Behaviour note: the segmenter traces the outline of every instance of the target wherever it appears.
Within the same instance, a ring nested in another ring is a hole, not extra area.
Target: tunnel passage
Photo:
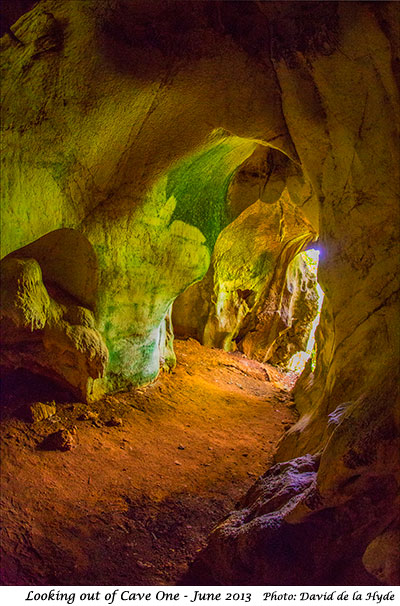
[[[318,282],[318,265],[320,253],[318,249],[314,249],[311,244],[307,250],[297,255],[289,265],[288,270],[286,286],[290,299],[287,327],[280,336],[271,363],[276,363],[283,367],[296,372],[300,374],[309,360],[312,371],[315,372],[316,356],[316,342],[315,334],[319,324],[324,294]]]
[[[173,305],[172,319],[175,334],[181,337],[193,337],[209,347],[218,347],[228,351],[240,350],[250,358],[290,368],[292,357],[299,352],[313,351],[313,344],[308,344],[312,328],[316,329],[322,303],[317,277],[317,263],[311,257],[312,253],[300,252],[316,235],[312,227],[301,213],[294,207],[286,190],[276,203],[268,204],[259,200],[252,204],[221,232],[213,252],[209,269],[203,280],[191,286],[177,298]],[[283,235],[282,228],[284,222],[285,228]]]

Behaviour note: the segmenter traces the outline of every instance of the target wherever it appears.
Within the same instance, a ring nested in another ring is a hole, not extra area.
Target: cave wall
[[[316,233],[299,208],[292,204],[286,186],[275,203],[258,200],[249,206],[220,233],[214,248],[209,269],[203,280],[194,284],[178,297],[173,305],[173,322],[175,333],[183,337],[194,337],[207,346],[223,348],[227,351],[242,350],[250,357],[265,362],[273,358],[275,363],[288,362],[288,351],[293,347],[293,353],[301,350],[303,341],[307,342],[312,321],[318,312],[317,305],[306,305],[314,297],[317,302],[316,279],[308,280],[306,267],[297,263],[297,272],[291,265],[298,253],[311,241],[316,238]],[[301,343],[295,335],[293,320],[296,307],[296,322],[303,322],[303,339]],[[254,189],[253,179],[248,189]],[[245,194],[243,184],[239,190]]]
[[[99,268],[98,295],[91,307],[97,330],[110,351],[105,387],[148,381],[158,373],[160,337],[173,299],[206,273],[217,233],[230,222],[223,209],[233,172],[261,145],[270,145],[288,156],[302,171],[287,180],[288,193],[318,230],[321,253],[319,277],[325,296],[317,338],[316,374],[304,374],[296,391],[296,402],[302,417],[283,439],[276,459],[281,462],[306,457],[305,461],[274,469],[284,485],[295,486],[296,497],[265,478],[269,490],[280,495],[271,511],[261,509],[262,492],[247,498],[257,503],[245,517],[232,517],[214,532],[201,563],[219,583],[236,583],[241,569],[251,570],[245,579],[269,584],[293,569],[288,553],[295,544],[299,562],[305,553],[314,563],[312,580],[322,579],[322,569],[336,570],[344,554],[370,567],[367,555],[386,540],[395,518],[395,495],[398,484],[398,244],[398,91],[395,81],[398,65],[396,3],[298,2],[159,2],[44,0],[19,20],[1,40],[3,55],[3,155],[2,258],[61,227],[80,231],[94,249]],[[210,190],[209,180],[218,179],[211,163],[201,161],[207,153],[223,165],[217,192]],[[331,536],[328,550],[322,556],[318,536]],[[310,196],[295,196],[299,188],[309,190]],[[68,283],[60,278],[61,288],[69,295]]]
[[[318,283],[318,261],[313,262],[309,252],[305,251],[300,253],[289,263],[282,295],[279,317],[280,322],[283,327],[279,329],[279,333],[268,353],[268,359],[271,364],[280,366],[284,368],[291,368],[292,357],[296,354],[300,354],[300,359],[302,354],[315,355],[315,330],[319,323],[319,315],[323,300],[323,295]]]
[[[98,395],[96,384],[104,374],[108,361],[108,351],[102,336],[97,329],[93,309],[98,293],[98,268],[96,256],[89,242],[78,230],[60,229],[49,233],[4,258],[1,263],[1,309],[0,326],[1,338],[0,365],[3,375],[19,368],[24,368],[60,383],[84,401],[96,399]],[[61,287],[68,283],[68,293]]]
[[[85,236],[95,251],[99,269],[98,296],[91,309],[109,351],[107,374],[97,392],[130,383],[143,383],[154,378],[159,370],[159,335],[168,307],[178,294],[206,273],[215,238],[230,219],[225,203],[229,181],[236,168],[253,152],[259,140],[270,139],[293,151],[283,119],[274,75],[254,63],[250,78],[247,73],[248,56],[227,37],[220,36],[211,26],[209,17],[191,5],[181,5],[182,16],[165,3],[64,2],[43,1],[19,20],[3,38],[4,141],[5,157],[2,218],[2,257],[59,228],[76,229]],[[274,119],[267,121],[260,110],[267,105]],[[69,294],[69,279],[60,285]],[[155,22],[159,31],[153,32],[148,23]]]
[[[387,4],[381,9],[356,3],[340,3],[334,7],[336,20],[324,25],[332,40],[320,54],[307,47],[273,61],[282,90],[283,111],[301,163],[320,201],[319,241],[321,252],[319,277],[325,296],[317,338],[317,359],[315,375],[308,370],[297,383],[295,400],[302,417],[282,440],[276,457],[279,462],[260,482],[260,489],[249,492],[235,512],[212,533],[209,545],[200,558],[203,567],[221,582],[274,583],[278,576],[288,583],[307,582],[319,584],[346,577],[346,571],[366,570],[382,583],[398,584],[398,571],[386,563],[395,559],[396,549],[391,527],[398,524],[399,430],[398,368],[399,352],[398,327],[398,204],[398,91],[394,80],[398,69],[398,51],[390,24],[396,25],[395,7]],[[278,28],[286,22],[295,32],[298,26],[291,20],[296,9],[292,3]],[[374,552],[374,565],[367,557],[377,543],[386,547]],[[267,16],[274,21],[273,8],[262,5]]]

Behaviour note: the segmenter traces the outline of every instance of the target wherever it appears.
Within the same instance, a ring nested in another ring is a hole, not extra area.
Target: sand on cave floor
[[[77,402],[57,402],[56,416],[33,424],[22,419],[30,401],[38,401],[33,382],[28,398],[16,389],[3,414],[1,437],[2,474],[1,485],[1,556],[2,584],[13,585],[169,585],[178,583],[215,524],[229,512],[254,481],[270,466],[277,442],[289,424],[295,422],[290,392],[295,379],[292,373],[286,375],[268,365],[249,360],[240,354],[205,348],[194,340],[174,341],[178,364],[172,373],[162,373],[152,385],[106,397],[96,404],[88,405]],[[46,450],[40,447],[47,435],[59,429],[76,426],[76,446],[67,452]],[[123,426],[111,427],[106,424],[113,415],[122,418]],[[98,413],[98,418],[78,420],[85,411]]]

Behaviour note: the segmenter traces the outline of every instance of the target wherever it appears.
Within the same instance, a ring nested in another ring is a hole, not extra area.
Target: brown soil
[[[2,583],[9,585],[166,585],[178,583],[215,524],[232,509],[237,500],[269,465],[277,442],[287,424],[294,421],[289,391],[293,383],[294,375],[284,375],[272,367],[248,360],[243,356],[205,348],[193,340],[175,342],[178,365],[172,373],[162,375],[149,386],[107,397],[94,405],[57,401],[57,415],[35,423],[23,421],[28,403],[21,390],[14,390],[2,422],[1,454],[3,463],[1,491],[2,523],[1,539],[2,561]],[[52,450],[48,436],[61,429],[72,429],[71,450]],[[33,382],[30,391],[30,402],[38,401]]]

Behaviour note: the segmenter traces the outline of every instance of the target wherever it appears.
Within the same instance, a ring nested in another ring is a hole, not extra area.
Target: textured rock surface
[[[310,304],[313,297],[317,301],[315,290],[316,277],[311,277],[304,264],[300,266],[300,261],[288,271],[294,256],[316,236],[312,227],[299,210],[291,204],[286,188],[276,202],[268,205],[260,200],[249,206],[229,225],[222,231],[216,243],[207,275],[201,282],[193,285],[176,300],[173,307],[173,325],[178,335],[195,337],[207,346],[219,347],[231,352],[239,346],[249,357],[268,362],[274,356],[274,362],[286,363],[293,353],[302,349],[310,331],[310,324],[317,313],[317,306]],[[297,328],[293,325],[294,313],[299,320]],[[286,339],[280,336],[283,331],[287,334]]]
[[[106,378],[109,385],[150,380],[158,373],[160,332],[174,298],[206,273],[217,236],[252,200],[234,203],[229,217],[228,191],[237,168],[253,155],[258,145],[269,145],[286,154],[297,168],[291,172],[284,161],[278,171],[291,196],[319,232],[321,255],[319,276],[325,297],[318,334],[315,376],[306,372],[296,388],[296,401],[302,417],[281,443],[277,459],[286,460],[322,453],[312,499],[297,495],[294,509],[278,504],[285,521],[273,535],[266,533],[257,556],[260,583],[288,581],[287,571],[310,561],[334,567],[338,579],[349,561],[359,562],[368,546],[394,522],[398,484],[399,253],[398,248],[398,91],[394,77],[398,69],[397,3],[254,2],[180,3],[154,2],[45,0],[21,18],[3,38],[4,202],[2,209],[2,256],[15,252],[57,229],[71,228],[83,235],[94,251],[98,268],[98,287],[94,303],[83,300],[80,278],[75,296],[60,274],[57,285],[95,315],[95,329],[84,327],[98,344],[101,333],[111,354]],[[15,283],[11,280],[4,309],[18,328],[5,338],[19,340],[19,330],[42,334],[59,357],[58,343],[88,364],[89,356],[78,349],[77,342],[90,346],[80,325],[49,323],[49,317],[61,317],[60,307],[41,284],[38,267],[43,265],[33,254],[31,287],[33,298],[23,309],[14,306]],[[207,567],[231,585],[237,581],[229,564],[231,550],[245,564],[246,540],[221,541],[216,533],[207,555]],[[293,533],[297,551],[272,555],[269,541],[291,545]],[[317,564],[310,580],[321,579]],[[276,197],[282,184],[277,177],[274,192]],[[256,517],[253,526],[264,532]]]
[[[392,525],[370,543],[365,552],[362,559],[365,568],[373,575],[381,581],[389,585],[400,585],[400,532],[399,528]]]
[[[1,216],[3,223],[2,254],[9,253],[60,227],[77,228],[93,246],[99,267],[99,294],[96,301],[97,324],[110,352],[108,379],[110,386],[125,382],[142,383],[155,377],[159,368],[159,345],[161,325],[172,300],[191,283],[202,277],[208,268],[210,252],[220,230],[227,224],[226,192],[233,172],[255,150],[257,140],[271,139],[293,151],[282,116],[273,75],[255,64],[249,79],[246,53],[213,30],[211,22],[199,38],[196,27],[204,29],[203,19],[210,20],[210,16],[200,14],[191,5],[180,5],[184,15],[179,17],[164,3],[120,3],[117,11],[113,2],[42,2],[17,22],[3,39],[5,107],[5,203]],[[153,19],[159,29],[152,42],[146,35],[146,24]],[[260,109],[269,106],[274,119],[265,119]],[[222,127],[240,136],[211,133]],[[236,108],[226,106],[229,98],[235,98]],[[259,98],[253,99],[253,90],[260,90]],[[7,228],[18,221],[19,230]]]
[[[29,407],[29,415],[30,419],[34,422],[39,422],[52,416],[56,414],[56,405],[54,401],[51,403],[47,403],[47,404],[39,402],[35,403]]]
[[[361,569],[358,562],[368,542],[379,527],[384,529],[390,518],[386,502],[396,494],[395,483],[387,476],[384,480],[372,477],[363,487],[362,495],[349,497],[351,490],[334,508],[326,507],[317,486],[318,457],[306,455],[274,466],[258,480],[238,506],[211,534],[208,545],[193,566],[192,575],[206,584],[212,581],[228,586],[234,578],[237,585],[259,585],[261,580],[268,585],[294,585],[328,585],[342,582],[351,584],[357,579],[360,584],[375,584],[376,580]],[[376,574],[379,564],[367,566],[369,571],[376,575],[380,581],[393,581],[393,560],[382,565],[392,576],[382,574],[383,570]],[[392,534],[385,546],[393,558],[396,549]],[[343,545],[351,539],[351,545]]]
[[[52,433],[46,437],[42,444],[42,448],[46,450],[53,450],[68,451],[73,449],[76,445],[76,430],[61,429],[53,433]]]
[[[203,576],[214,579],[221,584],[227,584],[235,577],[237,585],[258,585],[261,579],[267,583],[275,577],[282,584],[292,584],[297,580],[302,585],[301,579],[309,565],[297,541],[297,528],[288,524],[285,519],[301,500],[306,498],[315,483],[318,460],[308,455],[273,467],[257,481],[240,503],[237,509],[212,532],[208,546],[201,555],[204,565]],[[207,561],[215,562],[219,554],[221,563],[216,568],[214,564],[207,568]],[[286,571],[280,570],[286,558]]]
[[[55,298],[51,297],[43,282],[41,268],[35,259],[21,259],[10,256],[1,262],[1,307],[0,324],[2,340],[1,356],[0,360],[3,368],[10,370],[22,367],[57,380],[64,384],[86,401],[96,397],[93,387],[94,381],[104,373],[108,358],[108,351],[100,334],[94,327],[94,317],[90,310],[76,304],[61,292],[55,289]]]
[[[283,327],[280,331],[278,336],[269,349],[269,359],[270,363],[286,367],[294,354],[306,351],[314,321],[318,322],[317,316],[320,309],[320,294],[318,290],[317,267],[310,264],[307,258],[307,253],[300,253],[291,262],[288,267],[285,283],[279,308],[279,321],[273,324],[282,323]],[[258,314],[259,321],[266,318]],[[251,348],[247,355],[253,357]]]

